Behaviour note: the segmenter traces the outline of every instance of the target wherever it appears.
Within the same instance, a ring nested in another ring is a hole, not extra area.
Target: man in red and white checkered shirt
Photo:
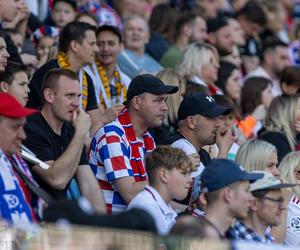
[[[126,106],[118,116],[116,120],[106,125],[97,132],[92,140],[91,147],[90,158],[89,162],[103,192],[108,213],[116,213],[125,211],[127,205],[137,193],[143,190],[144,186],[148,183],[146,171],[144,165],[144,158],[146,153],[152,151],[155,147],[155,143],[152,137],[147,130],[148,128],[161,126],[164,118],[168,109],[166,103],[167,95],[177,92],[178,88],[173,86],[166,85],[155,76],[148,74],[144,74],[136,77],[130,83],[127,94],[127,101]]]

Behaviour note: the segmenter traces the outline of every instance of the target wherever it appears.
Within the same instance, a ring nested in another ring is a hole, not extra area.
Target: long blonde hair
[[[165,69],[161,71],[156,75],[159,79],[160,79],[166,84],[174,86],[177,86],[179,89],[175,94],[169,95],[167,102],[168,110],[168,114],[169,122],[174,125],[177,121],[177,114],[179,107],[180,104],[183,98],[183,94],[185,93],[186,87],[186,83],[185,79],[178,74],[175,70],[171,69]]]
[[[266,116],[264,124],[268,131],[280,132],[286,135],[290,146],[293,151],[295,148],[295,132],[293,128],[295,121],[295,116],[297,108],[299,97],[297,94],[292,96],[286,96],[282,97],[282,96],[275,97],[271,103]]]
[[[194,43],[189,44],[183,51],[178,63],[176,67],[176,71],[182,76],[186,78],[189,78],[195,75],[197,76],[202,70],[202,67],[209,64],[209,52],[211,52],[217,56],[215,57],[219,57],[217,51],[212,45],[205,43],[194,42]]]
[[[300,151],[295,151],[289,153],[284,157],[279,166],[280,176],[283,182],[292,183],[297,183],[295,176],[295,172],[300,171]],[[292,190],[297,197],[300,198],[300,186],[298,185],[294,187],[291,187]]]
[[[242,144],[237,153],[235,160],[238,164],[242,166],[248,171],[265,170],[267,167],[267,163],[268,159],[273,153],[277,154],[277,150],[275,146],[265,141],[258,139],[247,140],[244,144]]]

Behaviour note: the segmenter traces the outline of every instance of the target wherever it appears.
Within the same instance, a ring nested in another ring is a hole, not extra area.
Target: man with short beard
[[[271,80],[273,84],[272,87],[272,92],[274,97],[282,94],[280,86],[280,75],[283,70],[286,66],[290,65],[291,61],[290,59],[288,45],[276,38],[272,39],[269,39],[264,42],[263,45],[262,59],[261,66],[257,67],[254,71],[250,72],[246,77],[247,78],[254,76],[258,76],[267,78]]]
[[[207,38],[207,27],[206,22],[200,14],[193,11],[186,11],[179,16],[176,21],[175,26],[174,39],[174,43],[165,53],[160,60],[160,63],[166,68],[174,68],[179,60],[182,52],[185,47],[190,43],[195,42],[204,43]]]
[[[217,143],[219,150],[218,158],[226,158],[229,150],[233,142],[233,138],[230,128],[221,134],[219,130],[220,128],[220,116],[231,113],[229,108],[217,105],[212,97],[202,93],[192,93],[184,98],[180,105],[178,112],[178,124],[179,130],[166,141],[174,147],[181,148],[196,161],[198,170],[192,173],[192,177],[195,177],[201,173],[206,165],[210,162],[210,155],[202,148],[205,146]]]
[[[25,127],[27,138],[24,143],[39,159],[47,163],[51,167],[44,169],[35,165],[31,166],[32,171],[37,179],[38,183],[56,199],[67,199],[67,191],[73,178],[76,178],[81,194],[89,200],[97,211],[104,211],[103,197],[93,174],[88,165],[85,144],[86,136],[91,128],[91,120],[88,114],[80,108],[80,98],[81,94],[80,85],[77,78],[77,74],[71,70],[58,68],[51,70],[45,75],[41,90],[43,95],[42,98],[43,105],[40,113],[30,116]]]
[[[143,74],[134,78],[130,84],[127,93],[127,101],[124,108],[113,122],[107,124],[102,128],[97,131],[91,143],[89,162],[104,194],[107,211],[109,213],[118,213],[124,211],[129,203],[137,193],[143,190],[148,181],[147,173],[144,164],[145,153],[155,150],[155,143],[153,138],[148,131],[149,128],[161,126],[164,118],[168,109],[166,102],[169,94],[172,94],[178,91],[178,87],[166,85],[158,78],[149,74]]]
[[[208,20],[207,22],[208,34],[208,42],[216,48],[218,52],[221,57],[224,56],[231,54],[233,51],[234,42],[232,38],[231,32],[231,27],[227,20],[226,19],[222,17],[218,17],[218,18]]]

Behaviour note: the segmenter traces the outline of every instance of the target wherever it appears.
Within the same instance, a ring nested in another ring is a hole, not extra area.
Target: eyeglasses
[[[284,204],[284,200],[285,201],[283,197],[277,198],[277,199],[269,197],[268,197],[264,196],[266,197],[261,197],[261,199],[263,199],[271,201],[275,203],[278,203],[280,205]]]

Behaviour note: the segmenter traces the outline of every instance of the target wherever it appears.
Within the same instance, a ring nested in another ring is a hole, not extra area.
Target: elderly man
[[[125,49],[119,54],[118,59],[118,64],[123,72],[131,78],[133,78],[141,73],[150,73],[154,74],[161,70],[162,66],[157,62],[149,55],[145,51],[145,47],[149,39],[149,30],[146,21],[142,17],[138,16],[131,16],[126,20],[124,30]]]
[[[35,183],[27,166],[20,156],[21,143],[26,137],[23,127],[26,121],[26,116],[28,116],[35,112],[35,110],[25,108],[12,96],[6,93],[0,93],[0,173],[0,217],[9,223],[16,224],[24,224],[36,221],[36,216],[33,209],[32,196],[29,188],[23,180],[23,176],[26,175],[28,180],[34,184]]]

